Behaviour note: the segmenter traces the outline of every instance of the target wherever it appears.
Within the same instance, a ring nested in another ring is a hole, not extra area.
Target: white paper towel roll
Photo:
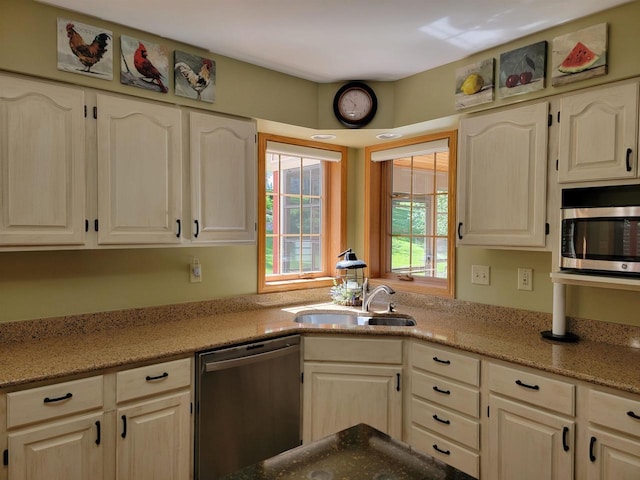
[[[566,333],[565,297],[565,285],[561,283],[553,283],[553,303],[552,326],[552,334],[562,336]]]

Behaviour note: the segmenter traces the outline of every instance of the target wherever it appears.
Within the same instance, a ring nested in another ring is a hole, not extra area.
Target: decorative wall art
[[[603,23],[568,34],[553,38],[552,67],[552,85],[557,86],[607,74],[607,24]]]
[[[168,79],[169,53],[168,49],[162,45],[122,35],[120,40],[121,42],[121,67],[120,80],[122,84],[129,85],[161,92],[167,94],[169,82]]]
[[[112,80],[113,76],[112,35],[111,31],[72,20],[58,17],[57,22],[57,68],[64,71],[81,74],[106,80]]]
[[[216,62],[210,59],[176,50],[174,53],[174,73],[175,77],[174,82],[175,94],[181,96],[209,102],[215,102],[216,70]]]
[[[493,101],[494,99],[494,70],[495,60],[493,58],[465,66],[456,70],[455,106],[458,110],[469,107]]]
[[[527,93],[539,90],[545,88],[545,75],[547,44],[546,40],[540,42],[506,52],[500,55],[499,86],[499,91],[502,97],[505,97]]]

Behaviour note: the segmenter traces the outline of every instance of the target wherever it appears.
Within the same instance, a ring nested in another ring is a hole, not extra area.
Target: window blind
[[[267,152],[275,154],[286,155],[333,162],[341,162],[341,152],[337,151],[323,149],[298,145],[288,144],[272,141],[267,141]]]
[[[401,158],[406,158],[412,156],[425,155],[434,153],[445,152],[449,150],[448,138],[416,144],[403,146],[384,150],[375,151],[371,153],[371,161],[378,162],[391,160]]]

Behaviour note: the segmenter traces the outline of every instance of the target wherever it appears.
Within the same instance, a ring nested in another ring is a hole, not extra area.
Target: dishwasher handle
[[[280,348],[272,351],[226,360],[208,362],[204,364],[204,372],[218,371],[247,365],[266,360],[285,356],[300,350],[300,345],[291,345],[286,347]]]

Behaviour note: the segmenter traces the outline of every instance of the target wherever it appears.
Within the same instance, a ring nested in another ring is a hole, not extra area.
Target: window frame
[[[346,211],[347,147],[266,133],[258,133],[258,283],[258,293],[278,292],[323,287],[333,285],[335,263],[332,263],[343,249],[346,242]],[[322,224],[326,231],[322,232],[323,246],[323,271],[299,275],[284,274],[275,280],[267,281],[266,270],[266,171],[267,145],[268,141],[337,152],[341,154],[340,162],[326,161],[322,168],[326,170],[323,180],[325,201],[323,205],[324,214]]]
[[[365,173],[364,177],[365,195],[364,230],[370,233],[364,237],[364,256],[368,268],[371,279],[383,281],[398,291],[403,291],[435,295],[450,298],[455,298],[455,278],[456,212],[457,198],[456,191],[457,169],[457,130],[451,130],[365,147]],[[448,261],[448,273],[446,281],[439,278],[414,276],[410,282],[400,278],[399,274],[386,271],[386,266],[391,264],[387,244],[388,225],[390,221],[389,214],[385,207],[386,199],[389,195],[390,184],[389,179],[393,161],[372,162],[371,153],[389,149],[434,141],[447,139],[449,146],[448,205],[447,253]]]

